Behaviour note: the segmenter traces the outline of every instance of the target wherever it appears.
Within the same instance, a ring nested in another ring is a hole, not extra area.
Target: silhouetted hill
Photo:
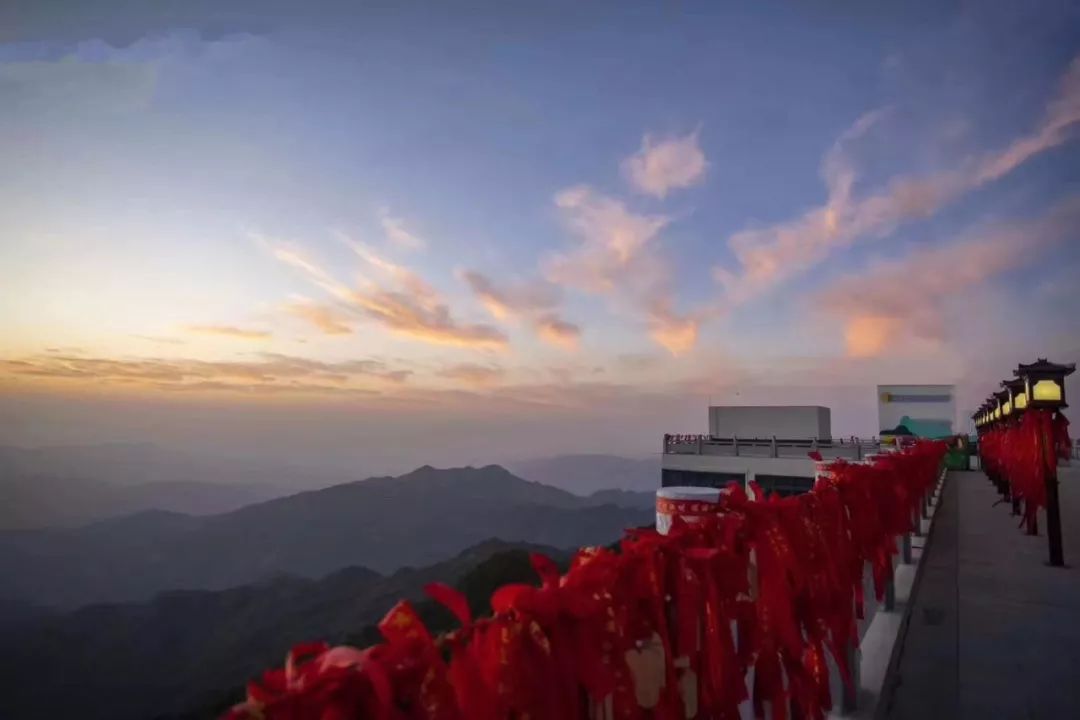
[[[656,495],[655,490],[642,492],[616,489],[598,490],[587,497],[588,502],[594,505],[611,504],[628,508],[651,509],[655,507]]]
[[[539,551],[560,559],[556,549],[490,540],[470,548],[451,559],[420,569],[405,568],[385,577],[363,567],[343,568],[318,580],[284,577],[222,591],[168,591],[145,603],[90,606],[65,615],[40,618],[0,632],[0,717],[11,719],[55,717],[120,720],[156,717],[211,718],[243,697],[243,684],[268,666],[280,665],[288,649],[298,641],[323,639],[335,644],[349,640],[363,644],[373,641],[373,626],[399,598],[422,599],[422,585],[435,581],[455,584],[467,594],[477,613],[488,613],[487,600],[494,588],[509,582],[536,582],[528,560],[528,551]],[[417,606],[434,631],[448,627],[447,614],[429,602],[420,601]]]
[[[651,511],[608,505],[591,505],[588,499],[516,477],[499,466],[440,470],[426,466],[399,478],[375,478],[271,500],[227,513],[205,517],[152,512],[78,528],[0,533],[0,576],[9,580],[0,593],[8,598],[71,609],[87,603],[144,600],[168,588],[221,589],[283,574],[314,578],[353,564],[383,572],[438,562],[489,537],[567,548],[611,542],[626,527],[652,523]]]
[[[576,454],[508,463],[508,468],[517,475],[523,478],[585,496],[601,490],[618,489],[642,492],[654,492],[660,485],[660,462],[658,458],[636,459],[600,454]]]

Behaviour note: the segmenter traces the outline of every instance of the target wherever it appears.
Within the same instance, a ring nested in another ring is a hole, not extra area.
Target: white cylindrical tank
[[[717,488],[699,487],[667,487],[656,490],[656,528],[659,533],[667,534],[670,530],[674,517],[678,516],[689,522],[696,522],[700,517],[716,513],[717,507],[722,490]]]

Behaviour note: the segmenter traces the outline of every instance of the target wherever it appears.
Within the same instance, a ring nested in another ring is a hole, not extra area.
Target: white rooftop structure
[[[810,439],[826,440],[831,439],[831,412],[829,408],[820,406],[709,406],[709,436],[716,438],[742,437],[747,438]]]
[[[709,434],[665,435],[662,460],[662,486],[693,486],[722,487],[733,481],[741,483],[756,481],[768,491],[774,490],[783,494],[801,492],[811,488],[818,468],[809,453],[820,453],[824,459],[843,457],[855,461],[882,450],[877,440],[833,440],[831,434],[831,412],[829,408],[818,406],[712,406],[708,408]]]

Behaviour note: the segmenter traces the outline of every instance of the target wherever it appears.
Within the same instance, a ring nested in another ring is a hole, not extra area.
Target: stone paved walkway
[[[1044,518],[1040,518],[1040,536],[1026,537],[1005,504],[993,506],[998,495],[981,472],[950,472],[917,587],[908,627],[877,716],[896,720],[947,718],[1000,720],[1080,717],[1080,468],[1071,468],[1060,472],[1065,555],[1069,568],[1048,568]]]

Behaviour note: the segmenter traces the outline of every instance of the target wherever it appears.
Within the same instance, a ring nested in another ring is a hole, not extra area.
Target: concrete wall
[[[949,434],[956,426],[955,385],[878,385],[879,431],[893,429],[906,417],[912,419],[914,427],[909,428],[918,433],[917,427],[921,424],[928,427],[937,424],[947,423],[949,431],[941,434]]]
[[[709,410],[709,435],[717,437],[769,438],[774,436],[783,439],[799,439],[808,438],[831,439],[831,412],[829,408],[818,406],[711,406]]]

